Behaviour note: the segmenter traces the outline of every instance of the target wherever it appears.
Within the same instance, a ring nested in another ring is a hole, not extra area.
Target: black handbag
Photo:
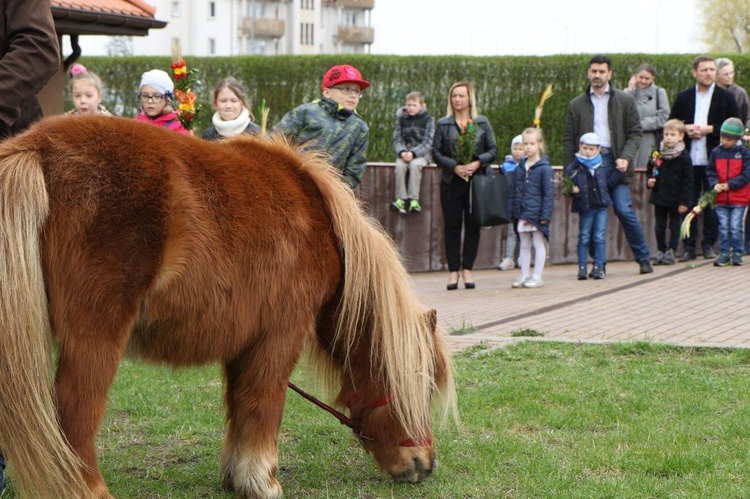
[[[471,211],[474,221],[481,226],[494,226],[509,223],[507,216],[507,203],[509,183],[506,175],[499,174],[489,165],[485,170],[485,175],[472,175],[470,194],[470,203]]]

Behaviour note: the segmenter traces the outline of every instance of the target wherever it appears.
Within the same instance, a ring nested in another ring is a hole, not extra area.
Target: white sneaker
[[[505,257],[502,261],[498,267],[498,269],[503,271],[507,270],[511,270],[515,268],[515,264],[513,260],[513,259]]]
[[[523,288],[525,284],[529,279],[528,277],[517,277],[512,284],[512,288]]]
[[[538,288],[543,286],[543,281],[541,277],[532,277],[525,282],[523,283],[523,287],[528,288]]]

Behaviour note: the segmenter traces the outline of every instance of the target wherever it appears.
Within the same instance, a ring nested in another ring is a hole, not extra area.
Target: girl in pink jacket
[[[164,71],[155,69],[143,73],[139,88],[139,97],[142,111],[134,120],[160,126],[180,133],[184,135],[190,135],[189,131],[183,126],[179,119],[178,114],[171,106],[171,100],[173,96],[174,84],[170,76]]]

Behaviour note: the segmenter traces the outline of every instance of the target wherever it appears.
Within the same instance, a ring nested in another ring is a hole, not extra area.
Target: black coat
[[[668,208],[677,208],[680,204],[692,209],[693,199],[693,168],[687,148],[677,157],[670,160],[663,160],[662,164],[656,168],[656,182],[649,197],[649,203]],[[647,179],[652,177],[655,166],[651,160],[647,168]]]
[[[713,125],[713,133],[706,136],[706,158],[710,157],[710,152],[720,143],[720,129],[723,122],[730,117],[740,118],[740,110],[735,98],[730,92],[715,84],[708,114],[708,125]],[[694,120],[696,100],[695,95],[696,90],[694,86],[678,93],[672,106],[669,119],[678,119],[687,124],[694,124]],[[685,134],[684,140],[687,151],[691,149],[691,139]]]
[[[221,136],[216,129],[212,124],[211,126],[205,129],[202,134],[202,138],[208,140],[218,140],[226,137]],[[256,123],[250,122],[243,133],[254,134],[260,134],[261,128]]]
[[[455,158],[455,148],[459,133],[459,129],[454,116],[449,116],[440,119],[437,123],[434,136],[432,153],[434,161],[442,169],[442,182],[450,183],[454,175],[454,169],[458,162]],[[473,120],[477,127],[475,154],[474,160],[478,159],[483,167],[491,164],[497,159],[497,147],[490,123],[484,116],[479,115]]]

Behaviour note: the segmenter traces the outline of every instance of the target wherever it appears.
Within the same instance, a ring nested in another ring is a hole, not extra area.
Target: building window
[[[310,24],[310,36],[309,45],[314,46],[314,30],[315,26],[314,24]]]
[[[208,4],[208,18],[211,19],[215,19],[216,15],[216,2],[214,1],[209,1]]]
[[[215,55],[216,53],[216,39],[214,38],[209,38],[208,41],[208,51],[209,55]]]
[[[172,17],[180,17],[181,13],[181,8],[180,1],[178,0],[174,0],[171,4],[171,13]]]

